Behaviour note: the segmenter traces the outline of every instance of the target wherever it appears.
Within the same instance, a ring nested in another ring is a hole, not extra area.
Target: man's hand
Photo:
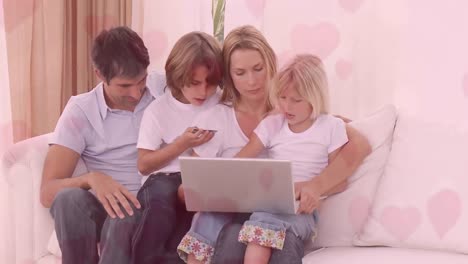
[[[101,203],[110,217],[115,218],[117,214],[121,219],[125,217],[124,213],[121,211],[120,204],[129,215],[133,215],[133,211],[131,205],[130,207],[129,201],[133,203],[137,208],[141,208],[140,204],[134,195],[131,193],[124,187],[109,176],[102,173],[97,172],[93,172],[88,175],[88,181],[90,188],[94,190],[98,199]]]
[[[180,142],[188,149],[188,148],[192,148],[203,144],[207,142],[212,139],[215,133],[207,130],[199,129],[195,127],[188,127],[183,134],[179,136],[176,140]]]
[[[318,190],[314,184],[314,182],[299,182],[295,184],[295,192],[296,200],[300,200],[299,207],[297,213],[301,213],[310,214],[319,207],[320,203],[320,196]]]

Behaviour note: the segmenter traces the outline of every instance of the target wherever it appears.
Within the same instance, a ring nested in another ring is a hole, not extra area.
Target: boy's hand
[[[195,127],[190,127],[186,129],[186,130],[182,135],[177,138],[177,140],[181,142],[186,148],[192,148],[203,144],[207,142],[212,139],[215,133],[207,130],[199,129]]]

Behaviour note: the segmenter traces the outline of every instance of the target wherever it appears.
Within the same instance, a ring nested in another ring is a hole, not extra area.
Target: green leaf
[[[225,4],[225,0],[213,0],[212,3],[212,8],[213,28],[213,34],[216,39],[222,43],[224,39],[224,22]]]

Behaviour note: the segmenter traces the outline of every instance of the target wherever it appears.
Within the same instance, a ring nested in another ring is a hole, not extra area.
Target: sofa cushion
[[[46,255],[40,258],[38,261],[34,262],[34,264],[61,264],[62,262],[61,258],[59,257],[54,256],[49,254],[50,255]]]
[[[326,248],[320,249],[306,255],[303,260],[303,264],[373,264],[377,263],[382,264],[411,264],[415,263],[434,264],[463,264],[468,263],[468,255],[434,251],[410,249],[404,249],[380,247],[369,247],[363,248],[353,247],[336,247],[334,248]]]
[[[391,153],[373,203],[370,216],[361,233],[354,241],[356,245],[382,245],[396,247],[448,250],[459,252],[468,253],[468,194],[467,190],[468,182],[468,162],[466,154],[468,147],[468,130],[461,128],[426,122],[400,114],[396,125]]]
[[[351,246],[354,235],[359,231],[366,218],[368,210],[372,201],[378,182],[382,174],[390,149],[396,118],[396,109],[392,106],[386,106],[370,116],[350,123],[355,128],[368,138],[369,142],[372,147],[372,153],[368,156],[360,167],[350,178],[348,188],[343,192],[330,197],[324,201],[320,209],[318,227],[318,235],[312,247],[347,246]]]

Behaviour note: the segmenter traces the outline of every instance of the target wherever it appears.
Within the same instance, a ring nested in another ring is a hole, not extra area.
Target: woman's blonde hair
[[[278,85],[271,90],[270,99],[276,106],[280,94],[286,89],[292,87],[296,88],[301,97],[308,101],[313,108],[313,111],[311,117],[313,119],[317,118],[319,114],[327,114],[329,111],[329,104],[328,83],[326,73],[323,67],[322,61],[316,56],[308,54],[301,54],[294,57],[278,74]]]
[[[270,86],[274,84],[274,80],[277,72],[277,61],[275,53],[261,32],[252,26],[248,25],[241,26],[234,29],[229,33],[224,41],[223,52],[224,66],[225,72],[223,80],[223,94],[222,92],[221,102],[236,105],[240,97],[239,93],[234,86],[234,85],[230,71],[232,53],[236,50],[240,49],[255,50],[259,52],[265,64],[268,78],[266,85]],[[268,110],[272,110],[272,104],[267,96],[267,106]]]
[[[223,72],[222,52],[220,44],[215,38],[203,32],[194,31],[184,35],[176,42],[169,55],[165,65],[166,78],[167,84],[175,96],[180,96],[182,88],[187,85],[190,85],[193,77],[193,70],[198,66],[204,66],[208,69],[209,73],[207,77],[207,82],[212,85],[220,85],[222,80]]]

